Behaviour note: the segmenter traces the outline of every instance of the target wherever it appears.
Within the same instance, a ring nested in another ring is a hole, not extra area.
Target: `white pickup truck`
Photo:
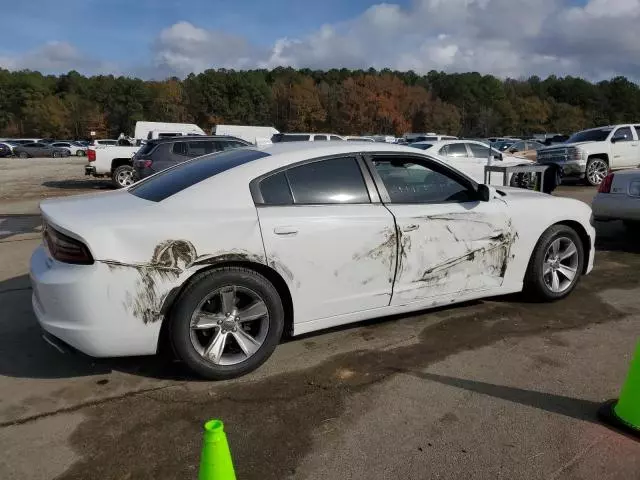
[[[555,164],[560,168],[562,177],[584,180],[590,185],[597,186],[602,182],[610,170],[637,167],[640,163],[640,125],[632,124],[625,124],[590,129],[575,133],[564,143],[537,150],[537,162],[543,164]]]
[[[94,177],[110,177],[115,188],[122,188],[131,185],[135,180],[132,158],[141,146],[112,146],[98,145],[90,147],[87,151],[87,159],[89,163],[85,167],[85,175],[90,175]]]

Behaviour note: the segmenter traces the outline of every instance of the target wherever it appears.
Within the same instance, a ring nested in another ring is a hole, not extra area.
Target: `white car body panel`
[[[178,133],[184,135],[207,135],[199,126],[193,124],[162,122],[157,122],[137,121],[135,127],[134,134],[134,138],[138,140],[145,140],[154,138],[158,138],[158,134],[163,133]]]
[[[111,146],[102,145],[98,146],[88,147],[96,152],[96,160],[88,163],[95,168],[95,175],[110,175],[112,171],[113,160],[126,160],[126,162],[130,163],[134,155],[141,148],[138,146]]]
[[[158,202],[144,200],[125,190],[45,201],[40,204],[44,220],[59,231],[86,244],[96,262],[91,265],[71,265],[52,259],[44,247],[38,247],[31,259],[34,310],[43,329],[93,357],[155,354],[167,307],[188,280],[201,270],[229,261],[262,266],[278,274],[287,285],[294,305],[293,335],[365,319],[422,309],[427,307],[519,291],[533,249],[542,232],[555,223],[568,220],[578,223],[590,237],[590,255],[585,272],[592,270],[595,232],[590,223],[591,208],[581,202],[518,189],[501,188],[492,200],[471,206],[452,203],[437,205],[383,205],[379,203],[356,205],[257,207],[248,185],[252,179],[302,160],[361,152],[389,152],[433,157],[410,147],[375,143],[325,142],[294,142],[247,149],[262,150],[270,155],[238,166],[207,179]],[[411,288],[410,282],[430,268],[439,275],[430,278],[431,287]],[[420,221],[419,229],[398,233],[389,209],[397,217],[400,228]],[[399,278],[397,297],[392,292],[395,275]],[[444,223],[445,215],[465,217]]]
[[[271,143],[271,139],[273,135],[280,133],[275,127],[256,126],[234,125],[217,125],[212,133],[213,135],[232,136],[239,138],[256,145],[266,145]]]

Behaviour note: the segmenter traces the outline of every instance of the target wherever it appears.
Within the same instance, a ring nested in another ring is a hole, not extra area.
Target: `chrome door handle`
[[[294,227],[290,226],[283,226],[279,227],[275,227],[273,232],[277,235],[289,236],[293,236],[297,234],[298,233],[298,229]]]
[[[403,232],[408,232],[417,230],[419,227],[419,225],[413,224],[409,224],[411,225],[407,225],[402,228]]]

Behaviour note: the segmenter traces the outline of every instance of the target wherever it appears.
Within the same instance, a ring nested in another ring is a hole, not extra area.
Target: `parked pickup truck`
[[[113,185],[117,188],[122,188],[130,185],[135,182],[132,160],[133,157],[140,147],[138,146],[107,146],[99,145],[90,147],[87,151],[87,158],[89,163],[85,167],[85,175],[90,175],[96,177],[111,177]]]
[[[560,167],[562,177],[584,180],[590,185],[597,186],[602,182],[610,170],[614,170],[632,167],[637,167],[640,163],[640,125],[626,124],[594,128],[573,134],[565,143],[539,149],[537,153],[537,162],[543,164],[554,164]]]

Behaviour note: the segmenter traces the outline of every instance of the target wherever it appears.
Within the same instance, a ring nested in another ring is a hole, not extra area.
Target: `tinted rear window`
[[[308,141],[310,140],[310,135],[294,135],[286,134],[281,137],[280,141],[283,142]]]
[[[137,197],[156,202],[161,201],[183,190],[220,173],[251,161],[268,156],[268,154],[263,152],[254,150],[238,149],[223,152],[198,158],[192,161],[188,161],[180,164],[175,167],[165,170],[131,187],[128,191]]]
[[[156,145],[156,143],[147,143],[141,147],[138,151],[137,153],[140,157],[140,155],[145,155],[149,153],[153,150]]]

